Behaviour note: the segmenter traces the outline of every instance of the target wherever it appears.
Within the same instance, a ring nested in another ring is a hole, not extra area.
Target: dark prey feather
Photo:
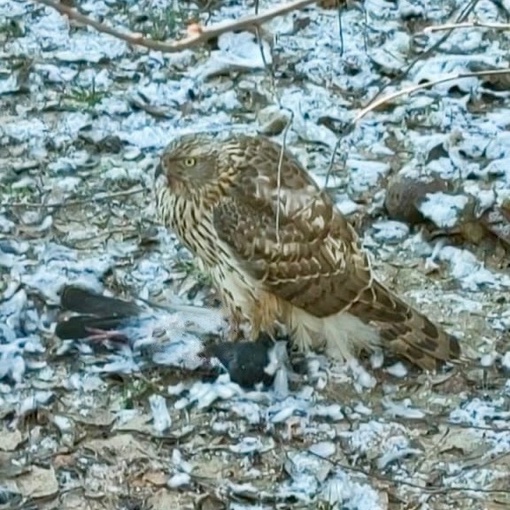
[[[64,318],[57,323],[55,333],[60,339],[77,339],[86,338],[98,330],[107,331],[115,330],[122,326],[128,319],[136,317],[142,313],[143,309],[135,303],[126,301],[116,298],[104,296],[75,285],[67,285],[61,293],[61,305],[63,309],[81,314]]]

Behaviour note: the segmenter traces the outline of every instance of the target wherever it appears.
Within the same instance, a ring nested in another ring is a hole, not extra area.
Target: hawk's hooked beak
[[[154,177],[155,181],[156,180],[162,175],[164,175],[164,171],[161,162],[156,166]]]

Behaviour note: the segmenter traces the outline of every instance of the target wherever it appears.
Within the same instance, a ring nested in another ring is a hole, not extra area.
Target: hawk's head
[[[221,157],[221,142],[216,141],[211,135],[191,134],[182,136],[174,140],[165,148],[156,171],[156,187],[165,186],[169,192],[176,195],[195,196],[217,185],[221,175],[220,161]]]

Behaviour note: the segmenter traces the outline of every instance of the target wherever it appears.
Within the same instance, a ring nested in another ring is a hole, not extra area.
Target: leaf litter
[[[466,2],[364,2],[364,10],[350,4],[342,10],[342,36],[336,11],[310,7],[267,22],[262,47],[251,32],[223,33],[215,46],[167,54],[135,47],[80,25],[41,5],[13,0],[0,0],[0,190],[0,329],[0,506],[34,503],[41,508],[239,508],[347,508],[352,509],[423,508],[494,507],[508,500],[510,430],[507,426],[508,363],[508,203],[510,192],[507,86],[478,76],[452,81],[386,105],[366,118],[342,142],[327,185],[339,206],[360,229],[376,270],[385,282],[461,338],[465,350],[481,362],[463,373],[421,374],[397,361],[374,355],[371,361],[340,367],[316,356],[309,360],[307,375],[286,392],[243,390],[225,375],[207,382],[196,375],[197,355],[207,336],[216,335],[221,325],[214,294],[184,249],[156,222],[151,194],[152,170],[161,150],[174,135],[198,131],[266,132],[293,150],[320,183],[324,183],[332,151],[343,128],[383,85],[422,52],[422,57],[404,78],[386,87],[385,92],[452,74],[505,66],[510,36],[480,27],[455,31],[427,55],[444,34],[437,32],[416,36],[412,27],[452,22]],[[123,327],[128,343],[59,340],[55,333],[62,287],[74,283],[103,294],[148,301],[146,316]],[[89,16],[134,29],[150,14],[144,28],[157,36],[174,37],[191,17],[212,23],[249,14],[243,2],[214,2],[209,11],[193,3],[147,2],[83,2],[80,6]],[[418,187],[403,214],[387,207],[386,186],[394,179],[414,179]],[[502,4],[481,0],[474,3],[471,18],[486,22],[502,21]],[[482,225],[481,236],[467,235]]]

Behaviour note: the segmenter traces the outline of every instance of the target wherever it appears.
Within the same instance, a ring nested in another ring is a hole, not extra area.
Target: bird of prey
[[[460,358],[460,347],[458,341],[383,285],[375,276],[355,230],[293,155],[278,144],[263,136],[231,135],[223,140],[204,133],[175,138],[164,150],[155,173],[155,185],[157,208],[162,221],[197,258],[201,268],[209,273],[220,294],[234,332],[246,321],[250,326],[251,338],[255,340],[261,331],[270,333],[282,324],[299,350],[325,349],[328,355],[339,360],[348,360],[363,350],[385,347],[425,370],[434,370],[444,362]]]

